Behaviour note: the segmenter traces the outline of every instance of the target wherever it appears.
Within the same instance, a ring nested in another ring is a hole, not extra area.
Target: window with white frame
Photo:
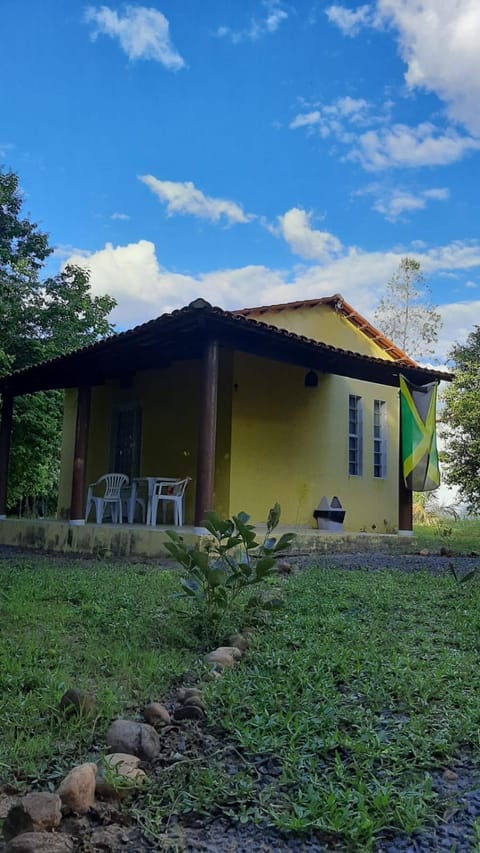
[[[349,474],[355,476],[362,476],[363,428],[362,397],[355,395],[349,395]]]
[[[385,478],[386,474],[386,402],[382,400],[374,400],[373,425],[373,474],[375,478]]]

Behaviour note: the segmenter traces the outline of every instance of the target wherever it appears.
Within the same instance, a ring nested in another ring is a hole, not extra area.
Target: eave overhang
[[[162,368],[174,361],[199,358],[207,341],[215,339],[223,349],[236,350],[322,372],[398,387],[398,376],[400,372],[416,384],[453,379],[452,374],[413,365],[410,359],[393,361],[362,355],[304,337],[233,312],[225,311],[199,299],[189,305],[127,331],[115,335],[84,348],[4,377],[0,381],[0,392],[16,396],[40,391],[103,384],[107,381],[127,376],[142,370]]]

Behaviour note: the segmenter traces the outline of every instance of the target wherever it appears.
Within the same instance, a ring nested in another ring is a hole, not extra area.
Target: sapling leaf
[[[213,588],[223,585],[225,582],[225,574],[223,570],[219,568],[210,568],[206,577],[208,584]]]
[[[209,568],[209,558],[207,552],[200,551],[195,549],[191,554],[192,559],[193,563],[197,566],[204,575],[208,574]]]
[[[233,517],[234,522],[238,524],[239,521],[243,526],[247,525],[250,518],[250,515],[249,515],[243,511],[241,511],[237,516],[233,516]]]
[[[268,533],[275,529],[278,525],[280,518],[281,511],[280,506],[277,501],[274,506],[270,509],[267,521],[267,529]]]
[[[199,585],[195,581],[187,579],[181,579],[181,584],[187,595],[192,597],[196,597],[199,589]]]
[[[255,567],[255,577],[257,581],[261,580],[266,577],[271,573],[272,569],[275,565],[275,559],[271,556],[266,556],[258,560]]]
[[[478,569],[474,568],[468,572],[460,577],[460,583],[464,583],[473,579],[477,572],[477,570]]]
[[[459,582],[459,576],[453,563],[449,562],[449,570],[452,575],[457,583]]]
[[[276,552],[287,549],[292,543],[295,539],[295,533],[284,533],[280,538],[273,548],[274,552]]]
[[[205,524],[206,528],[214,535],[220,534],[222,538],[231,535],[234,529],[232,522],[228,519],[224,520],[216,513],[212,511],[206,512]]]

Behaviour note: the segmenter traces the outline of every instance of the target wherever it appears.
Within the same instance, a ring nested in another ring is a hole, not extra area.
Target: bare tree
[[[438,339],[438,334],[442,324],[441,316],[431,301],[431,291],[425,280],[420,263],[413,258],[406,256],[401,259],[398,269],[386,285],[386,293],[381,299],[374,315],[374,321],[382,332],[409,355],[415,357],[430,355],[434,353],[434,346]]]

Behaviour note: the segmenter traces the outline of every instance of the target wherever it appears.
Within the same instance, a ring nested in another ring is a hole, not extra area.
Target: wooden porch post
[[[3,393],[2,414],[0,430],[0,520],[6,520],[7,504],[8,474],[13,408],[13,397],[7,393]]]
[[[218,372],[219,357],[218,342],[212,340],[207,343],[203,354],[199,422],[196,493],[195,514],[195,526],[201,526],[205,516],[206,511],[213,509],[213,502],[215,467],[215,455],[217,416]]]
[[[90,386],[80,386],[78,389],[75,442],[72,481],[70,520],[70,525],[83,525],[85,514],[85,501],[84,486],[85,478],[90,406]]]
[[[413,493],[405,486],[403,474],[403,467],[401,437],[401,413],[399,408],[399,460],[398,483],[399,487],[398,492],[399,511],[398,524],[398,530],[400,534],[407,535],[412,535],[413,529]]]

